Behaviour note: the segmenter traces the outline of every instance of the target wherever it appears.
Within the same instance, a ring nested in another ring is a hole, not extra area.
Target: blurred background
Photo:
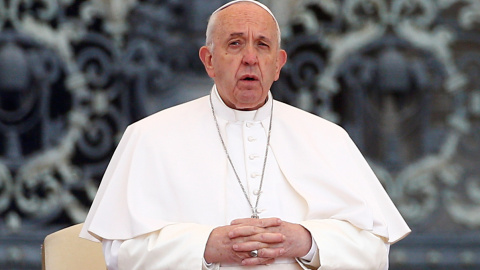
[[[390,255],[391,269],[480,269],[480,0],[263,0],[276,15],[282,28],[283,46],[290,56],[280,79],[272,89],[274,97],[340,124],[346,129],[362,151],[389,194],[413,230],[412,234],[392,247]],[[107,164],[126,126],[154,112],[208,94],[212,84],[198,58],[198,49],[204,42],[204,34],[209,14],[226,0],[0,0],[0,269],[41,269],[40,245],[47,234],[70,225],[83,222]]]

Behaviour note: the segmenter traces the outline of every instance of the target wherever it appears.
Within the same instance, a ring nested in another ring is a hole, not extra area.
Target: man
[[[251,0],[237,0],[224,5],[212,14],[207,29],[206,46],[201,48],[199,54],[207,72],[215,83],[210,95],[157,113],[128,127],[110,163],[85,223],[81,236],[102,242],[108,269],[388,269],[388,246],[406,236],[410,230],[358,150],[343,129],[318,117],[273,100],[269,90],[287,59],[286,52],[280,48],[280,32],[277,21],[266,6]]]

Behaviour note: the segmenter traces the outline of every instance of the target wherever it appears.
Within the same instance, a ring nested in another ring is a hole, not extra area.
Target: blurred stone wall
[[[391,248],[391,269],[480,269],[480,169],[478,165],[480,153],[480,1],[469,0],[263,0],[277,16],[283,32],[283,46],[289,54],[289,60],[272,90],[276,98],[336,122],[348,130],[413,230],[412,234]],[[83,221],[94,196],[104,170],[123,131],[128,124],[156,111],[207,94],[213,82],[206,76],[198,56],[198,49],[204,42],[204,32],[209,14],[226,0],[102,0],[83,1],[63,0],[0,0],[0,269],[40,269],[40,245],[47,234],[64,227]]]

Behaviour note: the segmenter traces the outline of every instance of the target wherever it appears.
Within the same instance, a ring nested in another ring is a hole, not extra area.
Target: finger
[[[237,219],[232,221],[230,225],[247,225],[256,226],[264,228],[276,226],[278,226],[282,224],[282,220],[278,218],[268,218],[260,219],[250,218],[246,218],[244,219]]]
[[[277,232],[270,232],[266,229],[253,226],[242,226],[232,229],[228,234],[229,239],[241,238],[245,238],[240,242],[256,241],[268,243],[283,242],[287,237],[281,233]]]
[[[286,253],[286,249],[283,247],[276,247],[256,248],[250,247],[250,249],[243,249],[240,251],[236,252],[237,256],[243,259],[252,257],[261,258],[277,258],[281,257]],[[256,250],[257,252],[257,256],[252,256],[251,252],[253,251]]]
[[[247,237],[252,236],[258,234],[264,233],[265,231],[265,229],[255,226],[241,226],[234,228],[228,233],[228,237],[231,239],[237,238],[240,237]]]
[[[251,254],[250,256],[250,251],[246,252],[236,252],[236,256],[238,257],[242,260],[250,258],[252,258]]]
[[[253,250],[259,250],[265,248],[274,248],[278,246],[259,242],[246,242],[244,243],[234,244],[232,247],[232,249],[236,252],[249,252]]]
[[[247,237],[241,237],[233,239],[235,243],[231,246],[237,251],[243,251],[261,248],[269,247],[283,243],[286,239],[286,237],[280,234],[276,234],[268,233],[269,234],[264,234]]]
[[[246,266],[257,265],[266,265],[274,263],[275,259],[271,258],[262,258],[258,257],[254,258],[249,257],[242,260],[242,265]]]
[[[267,258],[276,258],[281,257],[286,253],[286,249],[282,247],[277,247],[279,248],[263,248],[258,250],[258,257]]]

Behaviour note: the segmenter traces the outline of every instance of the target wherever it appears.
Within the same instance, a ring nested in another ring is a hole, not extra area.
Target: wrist
[[[296,257],[301,258],[305,257],[306,256],[310,253],[312,252],[313,244],[314,242],[313,237],[310,232],[310,231],[301,225],[300,225],[303,229],[305,233],[302,233],[302,239],[300,243],[302,243],[302,246],[298,248],[298,253]]]
[[[217,260],[217,258],[215,258],[215,255],[218,254],[215,249],[216,245],[214,244],[216,237],[215,235],[216,233],[217,228],[214,228],[210,234],[205,247],[204,254],[204,260],[206,264],[211,264],[216,262]]]

